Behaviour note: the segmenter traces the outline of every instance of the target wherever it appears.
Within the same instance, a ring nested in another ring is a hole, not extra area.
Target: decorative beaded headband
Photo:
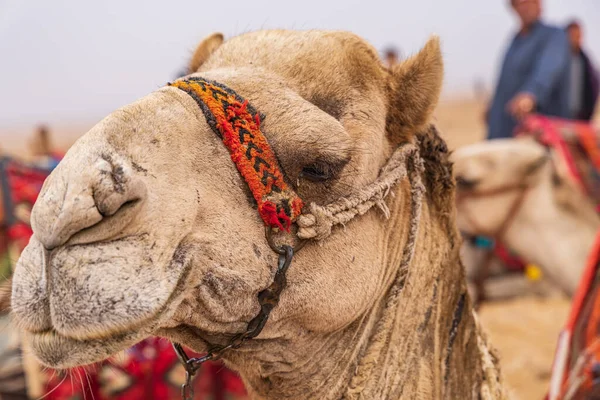
[[[304,203],[296,193],[287,185],[276,157],[261,129],[261,115],[244,99],[231,89],[219,83],[198,77],[191,77],[168,84],[182,90],[191,96],[201,108],[210,127],[220,137],[230,153],[232,160],[245,181],[258,205],[258,212],[267,226],[289,231],[290,226],[301,213]]]

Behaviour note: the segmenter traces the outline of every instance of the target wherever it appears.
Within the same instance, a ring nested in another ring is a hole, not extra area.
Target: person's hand
[[[536,101],[535,97],[530,93],[524,92],[519,93],[508,103],[507,108],[508,111],[515,119],[520,120],[522,119],[530,113],[534,111],[536,105]]]

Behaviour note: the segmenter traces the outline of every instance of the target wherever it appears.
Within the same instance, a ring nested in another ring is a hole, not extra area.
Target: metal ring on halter
[[[271,249],[276,253],[280,255],[285,255],[286,251],[283,246],[279,246],[274,242],[273,233],[273,228],[267,225],[265,233],[266,239]],[[308,240],[299,240],[297,244],[293,248],[293,253],[295,254],[305,246]]]

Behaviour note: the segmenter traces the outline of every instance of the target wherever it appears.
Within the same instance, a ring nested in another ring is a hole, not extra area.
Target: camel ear
[[[387,125],[388,133],[393,142],[398,143],[408,140],[418,131],[427,125],[436,106],[441,92],[444,68],[439,38],[433,35],[419,53],[396,65],[391,70],[389,80],[390,96]]]
[[[188,73],[194,73],[199,69],[201,65],[205,63],[212,54],[220,47],[224,40],[224,37],[222,33],[214,33],[202,40],[200,44],[197,47],[195,51],[188,67]]]

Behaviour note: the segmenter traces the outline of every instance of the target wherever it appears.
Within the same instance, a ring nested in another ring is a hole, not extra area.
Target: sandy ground
[[[483,102],[478,102],[471,100],[462,100],[442,100],[434,114],[434,118],[439,129],[451,149],[455,149],[461,146],[473,143],[482,140],[485,134],[485,127],[483,123],[483,114],[485,106]]]
[[[511,394],[511,398],[517,400],[542,399],[547,393],[556,343],[559,331],[567,317],[569,309],[569,301],[564,298],[539,299],[531,297],[483,305],[479,313],[482,324],[489,334],[491,342],[498,350],[500,356],[502,372]]]
[[[547,390],[556,339],[568,312],[569,301],[562,298],[541,299],[537,298],[523,298],[509,301],[488,304],[482,307],[480,314],[483,325],[489,332],[492,342],[498,350],[501,358],[504,377],[515,399],[542,399]],[[435,114],[435,118],[442,134],[452,149],[480,140],[484,137],[484,127],[482,121],[483,103],[470,100],[456,100],[452,101],[442,101]],[[0,148],[14,152],[22,153],[27,147],[27,140],[34,132],[34,126],[12,132],[0,131],[1,144]],[[56,135],[55,142],[61,147],[66,147],[79,135],[94,125],[90,123],[66,127],[52,127]]]

